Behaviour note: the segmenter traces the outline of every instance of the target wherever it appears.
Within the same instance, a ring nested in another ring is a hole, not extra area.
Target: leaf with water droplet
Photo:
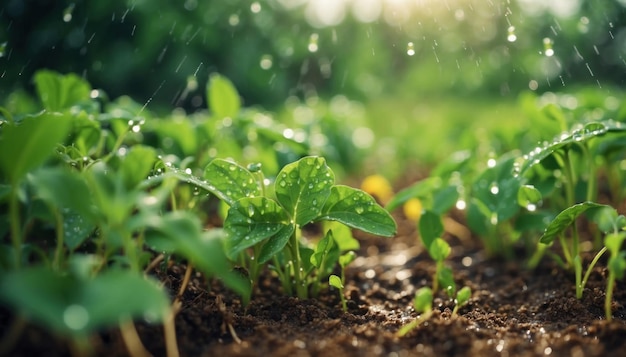
[[[340,185],[336,185],[332,187],[331,193],[325,203],[318,220],[333,220],[338,221],[350,227],[355,228],[373,234],[390,237],[395,235],[397,227],[395,222],[391,216],[384,208],[377,204],[374,198],[370,195],[360,190],[348,186]],[[356,196],[357,200],[353,200]]]
[[[224,228],[228,235],[226,243],[227,254],[231,259],[235,259],[238,254],[245,249],[253,246],[277,234],[287,226],[293,227],[285,210],[276,202],[265,197],[253,197],[251,198],[243,198],[235,202],[228,211],[228,215],[224,223]],[[264,262],[263,257],[259,257],[259,261]]]
[[[321,208],[321,202],[325,202],[331,191],[331,188],[334,182],[334,174],[327,165],[324,158],[311,156],[301,159],[284,167],[279,174],[278,184],[275,188],[277,200],[294,219],[297,224],[302,226],[310,222],[319,216]],[[317,185],[309,186],[312,183],[318,183]]]
[[[233,162],[222,159],[215,159],[205,167],[204,178],[211,184],[213,189],[209,191],[232,206],[234,202],[242,198],[249,197],[256,197],[261,195],[261,191],[258,184],[250,185],[244,183],[250,182],[256,182],[253,174],[243,167]]]

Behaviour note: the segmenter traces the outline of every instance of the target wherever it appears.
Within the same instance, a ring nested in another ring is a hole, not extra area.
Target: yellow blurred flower
[[[393,190],[388,180],[384,177],[380,175],[375,174],[366,177],[363,181],[361,185],[361,189],[366,192],[378,199],[380,203],[385,204],[388,202],[393,195]]]
[[[422,203],[418,198],[412,198],[404,203],[403,208],[404,215],[409,219],[416,222],[420,219],[422,212],[423,208]]]

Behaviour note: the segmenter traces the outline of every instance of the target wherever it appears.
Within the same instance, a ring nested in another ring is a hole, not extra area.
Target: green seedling
[[[582,277],[582,261],[580,255],[580,240],[577,227],[575,223],[577,218],[582,214],[590,209],[611,208],[608,206],[591,202],[584,202],[572,206],[559,213],[548,226],[540,239],[540,243],[546,245],[552,244],[557,237],[562,249],[564,261],[559,257],[555,256],[556,260],[561,262],[565,268],[573,268],[575,273],[576,281],[576,295],[578,299],[582,298],[583,291],[584,287],[593,268],[607,248],[605,247],[598,251],[588,267],[584,277]],[[570,234],[565,235],[569,229]]]
[[[470,298],[471,298],[471,290],[468,286],[461,288],[457,293],[455,299],[455,305],[452,312],[452,316],[456,316],[457,314],[459,309],[468,303]]]
[[[342,306],[343,311],[346,312],[347,310],[347,306],[346,299],[344,295],[344,289],[343,280],[338,276],[333,274],[329,276],[329,285],[337,289],[338,289],[339,295],[341,300]]]
[[[608,264],[609,275],[607,279],[607,285],[605,299],[605,315],[608,321],[612,321],[612,312],[611,305],[616,279],[623,279],[626,268],[626,251],[622,250],[621,247],[623,242],[626,237],[626,233],[625,231],[611,233],[605,237],[605,245],[610,253]]]
[[[419,221],[419,227],[420,237],[430,256],[436,263],[436,270],[433,279],[433,284],[432,291],[436,293],[441,286],[450,297],[454,296],[456,288],[451,268],[445,266],[444,262],[451,252],[451,248],[447,242],[441,238],[444,232],[443,224],[440,216],[430,211],[425,211]]]
[[[287,294],[294,294],[302,299],[309,296],[309,285],[308,259],[303,258],[303,252],[301,228],[310,222],[337,221],[352,228],[383,236],[394,236],[396,229],[395,221],[371,196],[360,190],[346,186],[334,184],[334,174],[323,158],[310,156],[287,165],[279,172],[273,186],[273,195],[269,193],[263,179],[258,174],[229,161],[216,159],[207,166],[204,177],[207,182],[199,185],[217,196],[230,206],[224,225],[228,237],[226,250],[229,257],[248,270],[252,282],[255,282],[262,266],[271,261],[273,269],[278,275]]]
[[[433,291],[428,287],[423,287],[418,290],[415,295],[413,303],[415,311],[420,314],[418,318],[415,319],[398,330],[397,335],[398,337],[402,337],[430,318],[432,314]]]
[[[342,305],[343,312],[347,312],[347,306],[345,296],[343,291],[344,287],[345,277],[345,269],[347,265],[356,259],[356,253],[350,251],[345,254],[339,257],[339,263],[341,270],[341,277],[333,274],[329,276],[329,285],[334,287],[338,289]]]
[[[608,321],[612,321],[612,311],[611,306],[615,284],[617,279],[623,279],[626,268],[626,252],[622,248],[623,243],[626,238],[626,219],[623,215],[619,215],[615,209],[601,209],[595,217],[601,230],[607,233],[604,240],[604,245],[610,254],[607,265],[608,273],[605,300],[605,316]]]

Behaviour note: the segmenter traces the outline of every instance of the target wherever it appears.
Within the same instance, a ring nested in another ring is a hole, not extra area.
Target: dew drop
[[[75,330],[80,330],[86,327],[89,322],[89,314],[85,307],[76,304],[72,304],[65,309],[63,313],[63,321],[70,329]]]
[[[414,43],[412,42],[408,42],[407,47],[407,55],[411,56],[415,55]]]

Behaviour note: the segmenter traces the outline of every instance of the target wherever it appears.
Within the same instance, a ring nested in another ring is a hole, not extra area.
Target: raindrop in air
[[[515,28],[514,26],[510,26],[507,31],[507,41],[511,42],[515,42],[517,39],[517,37],[515,33]]]
[[[544,49],[544,54],[548,57],[550,57],[554,55],[554,51],[552,47],[553,43],[553,41],[549,38],[547,37],[543,39]]]
[[[415,54],[414,43],[412,42],[408,42],[407,47],[407,55],[412,56]]]
[[[319,35],[316,33],[314,33],[310,35],[308,47],[309,52],[310,52],[314,53],[318,51],[318,45]]]

